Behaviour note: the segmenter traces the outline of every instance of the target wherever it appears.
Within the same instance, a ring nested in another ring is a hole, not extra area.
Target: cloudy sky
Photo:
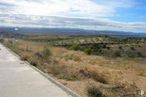
[[[107,30],[120,30],[125,31],[142,32],[146,32],[146,0],[0,0],[0,26],[18,26],[23,27],[21,26],[32,27],[45,27],[50,28],[54,27],[61,28],[81,28],[86,29]]]

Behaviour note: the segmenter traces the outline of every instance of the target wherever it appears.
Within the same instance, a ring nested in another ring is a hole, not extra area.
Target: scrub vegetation
[[[87,37],[83,36],[77,37],[73,36],[69,37],[57,38],[51,39],[47,38],[41,41],[41,37],[32,37],[21,39],[5,39],[3,44],[8,47],[20,56],[22,60],[27,61],[44,72],[55,78],[62,83],[77,92],[84,97],[139,97],[138,90],[142,90],[146,91],[146,82],[145,84],[146,76],[146,55],[145,51],[146,47],[145,42],[146,44],[146,38],[125,38],[123,39],[104,36],[91,36]]]

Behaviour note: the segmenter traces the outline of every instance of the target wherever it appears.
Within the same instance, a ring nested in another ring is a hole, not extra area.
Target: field
[[[33,37],[26,38],[22,39],[5,39],[5,41],[2,41],[4,45],[11,49],[21,57],[21,59],[30,62],[34,66],[53,77],[65,85],[69,87],[78,93],[83,97],[139,97],[137,92],[140,90],[146,91],[146,82],[145,84],[146,76],[146,55],[145,51],[146,47],[146,38],[116,38],[104,36],[86,36],[54,37],[52,38],[44,36],[39,37],[38,35]]]

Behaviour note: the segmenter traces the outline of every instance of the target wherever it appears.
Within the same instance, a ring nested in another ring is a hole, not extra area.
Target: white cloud
[[[135,31],[146,31],[146,23],[142,22],[138,22],[130,23],[113,21],[108,19],[109,16],[117,15],[116,11],[120,8],[127,8],[135,6],[135,0],[0,0],[0,25],[19,26],[40,27],[59,27],[80,28],[86,29],[107,30],[114,30]]]
[[[45,16],[31,16],[17,15],[15,16],[6,16],[0,17],[0,21],[2,25],[10,26],[14,26],[33,27],[41,27],[52,28],[50,27],[57,28],[77,28],[97,30],[115,30],[130,31],[139,32],[139,31],[143,32],[146,31],[146,23],[142,22],[132,22],[134,23],[128,22],[130,23],[123,22],[119,22],[110,20],[106,18],[98,18],[94,19],[82,18],[73,18],[63,17]]]
[[[131,2],[131,0],[97,0],[96,2],[92,0],[0,0],[0,4],[4,6],[4,4],[8,7],[4,9],[6,10],[4,11],[0,9],[0,12],[3,12],[7,14],[17,14],[34,15],[52,16],[65,16],[82,17],[100,17],[114,15],[117,9],[117,8],[122,7],[129,7],[133,5]],[[100,2],[97,2],[98,1]]]

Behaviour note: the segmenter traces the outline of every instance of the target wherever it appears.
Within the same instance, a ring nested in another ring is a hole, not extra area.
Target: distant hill
[[[63,28],[35,28],[19,27],[0,27],[0,33],[7,37],[10,36],[8,37],[18,36],[16,37],[21,37],[25,35],[49,35],[49,36],[53,35],[64,36],[79,35],[107,35],[117,37],[146,37],[146,33],[136,33],[132,32],[116,31],[108,31],[104,30],[106,31],[91,30],[79,29]]]
[[[22,38],[26,36],[26,35],[21,34],[13,32],[1,32],[0,30],[0,37],[9,38]]]

